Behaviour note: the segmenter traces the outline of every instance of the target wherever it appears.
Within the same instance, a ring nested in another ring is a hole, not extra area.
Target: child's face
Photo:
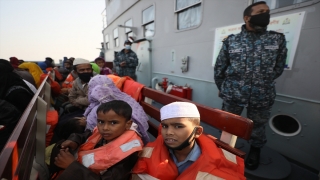
[[[166,145],[173,148],[177,147],[183,143],[191,134],[196,126],[195,126],[193,122],[192,122],[187,118],[172,118],[170,119],[164,120],[161,122],[162,128],[161,132],[165,143],[166,143]]]
[[[97,122],[98,120],[97,127],[99,131],[99,132],[106,141],[109,142],[123,134],[125,131],[130,129],[132,122],[131,120],[127,121],[126,120],[124,117],[117,114],[112,110],[108,111],[109,112],[104,113],[101,111],[97,113]]]
[[[101,69],[104,65],[104,61],[102,60],[97,60],[96,63]]]

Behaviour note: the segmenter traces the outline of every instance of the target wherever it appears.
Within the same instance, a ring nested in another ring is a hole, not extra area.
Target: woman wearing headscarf
[[[28,82],[33,86],[36,87],[35,81],[31,74],[26,70],[22,69],[21,69],[17,66],[19,66],[19,60],[15,57],[10,57],[9,60],[10,58],[10,63],[14,69],[14,72],[18,74],[21,77]]]
[[[132,119],[134,123],[138,125],[137,129],[140,134],[145,145],[149,142],[149,137],[147,133],[148,127],[149,129],[148,122],[149,118],[148,117],[139,103],[130,96],[125,93],[120,91],[115,85],[111,79],[104,75],[97,75],[90,80],[89,84],[88,97],[90,104],[86,110],[84,114],[86,116],[87,122],[86,128],[92,131],[97,124],[97,113],[96,113],[98,106],[102,103],[108,102],[114,100],[121,100],[127,102],[131,106],[132,110]]]
[[[26,84],[20,76],[13,72],[13,68],[9,62],[9,61],[2,59],[0,59],[0,80],[1,84],[0,89],[0,99],[8,102],[15,106],[19,111],[24,112],[25,109],[28,105],[34,94],[31,90]]]
[[[38,88],[40,85],[41,84],[40,79],[41,74],[43,74],[42,70],[41,69],[36,63],[26,62],[24,63],[23,63],[18,66],[19,68],[28,70],[31,75],[32,75],[34,79],[36,84],[36,88]]]
[[[17,69],[19,65],[19,60],[15,57],[10,57],[9,60],[10,58],[10,63],[14,69]]]

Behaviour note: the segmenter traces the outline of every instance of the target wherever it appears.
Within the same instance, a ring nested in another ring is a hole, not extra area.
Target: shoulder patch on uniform
[[[235,34],[230,34],[230,35],[226,37],[221,41],[224,41],[228,39],[229,37],[233,37],[234,35]]]

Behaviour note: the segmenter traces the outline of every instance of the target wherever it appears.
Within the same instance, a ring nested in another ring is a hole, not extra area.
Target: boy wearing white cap
[[[161,121],[161,134],[159,134],[156,140],[146,145],[143,150],[138,161],[133,170],[132,180],[141,179],[143,180],[148,179],[155,180],[159,179],[163,180],[204,179],[220,180],[225,179],[245,179],[244,174],[244,163],[243,159],[217,147],[211,139],[205,135],[202,135],[203,129],[200,125],[200,115],[198,109],[194,104],[186,102],[175,102],[165,106],[160,109]]]

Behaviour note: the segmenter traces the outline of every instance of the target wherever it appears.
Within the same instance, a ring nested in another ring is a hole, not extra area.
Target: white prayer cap
[[[189,118],[200,118],[200,115],[196,105],[193,104],[188,102],[174,102],[164,106],[160,109],[161,121],[172,118],[186,117]]]
[[[90,64],[89,60],[84,59],[80,58],[76,58],[73,63],[73,65],[86,64]]]

